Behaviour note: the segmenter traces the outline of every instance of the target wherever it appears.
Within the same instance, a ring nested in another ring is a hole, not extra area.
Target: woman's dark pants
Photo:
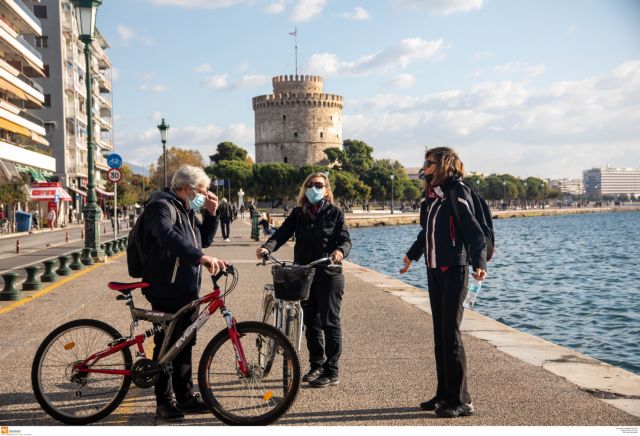
[[[467,292],[468,266],[451,266],[444,272],[437,268],[427,268],[428,287],[433,323],[437,377],[438,382],[436,396],[447,402],[459,404],[471,403],[471,398],[468,391],[466,375],[466,357],[459,327],[461,323],[464,311],[462,304]]]
[[[344,291],[344,277],[342,273],[331,276],[321,270],[317,270],[312,285],[309,299],[303,303],[305,333],[309,356],[310,365],[312,369],[323,367],[324,374],[331,377],[338,377],[338,363],[342,348],[341,339],[340,308]]]

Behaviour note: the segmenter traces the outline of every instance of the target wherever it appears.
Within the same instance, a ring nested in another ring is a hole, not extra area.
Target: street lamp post
[[[85,248],[90,250],[92,258],[103,259],[105,254],[100,248],[100,231],[101,211],[97,204],[95,174],[95,164],[94,159],[95,149],[93,125],[93,92],[91,68],[91,45],[94,37],[97,9],[101,4],[103,0],[74,0],[74,5],[79,34],[79,38],[84,44],[87,96],[86,101],[87,123],[88,190],[87,195],[87,202],[83,210],[85,217]]]
[[[527,181],[524,181],[525,192],[524,195],[524,207],[525,211],[527,209],[528,191],[528,185]]]
[[[168,132],[170,126],[166,123],[163,117],[161,124],[157,126],[160,132],[162,145],[163,145],[163,170],[164,186],[165,190],[168,186],[167,181],[167,172],[166,149],[166,144],[167,140]]]
[[[391,214],[395,213],[394,212],[394,206],[393,201],[394,195],[394,181],[395,177],[393,174],[390,176],[391,182]]]
[[[506,181],[503,181],[503,201],[505,209],[506,209]]]

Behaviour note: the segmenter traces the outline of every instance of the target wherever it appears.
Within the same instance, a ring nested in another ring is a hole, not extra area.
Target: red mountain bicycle
[[[172,360],[218,309],[228,325],[212,339],[203,352],[198,369],[198,384],[203,399],[214,415],[228,425],[264,425],[274,422],[288,410],[297,396],[300,380],[300,363],[297,353],[287,338],[272,326],[259,322],[237,322],[225,304],[224,298],[232,292],[238,281],[238,271],[230,264],[226,270],[212,277],[214,288],[213,292],[185,306],[174,314],[160,312],[135,307],[131,293],[134,289],[148,287],[147,283],[109,283],[109,288],[121,292],[116,298],[128,304],[133,320],[129,337],[124,337],[113,327],[101,321],[89,319],[75,320],[60,326],[47,336],[36,352],[32,368],[32,386],[38,402],[51,417],[68,424],[87,424],[100,420],[114,411],[124,399],[132,383],[141,388],[153,387],[161,372],[170,373]],[[171,334],[178,319],[186,313],[204,304],[197,318],[174,343],[170,343]],[[157,361],[147,358],[143,346],[144,340],[163,330],[167,332]],[[139,320],[153,322],[154,327],[134,337],[133,331]],[[264,368],[265,357],[275,353],[283,357],[274,363],[280,367]],[[218,282],[224,275],[226,291],[222,292]],[[132,357],[131,347],[135,347],[135,361]]]

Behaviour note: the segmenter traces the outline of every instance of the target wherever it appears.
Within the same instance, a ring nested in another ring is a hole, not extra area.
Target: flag
[[[289,32],[288,34],[292,36],[297,36],[297,29],[295,29],[294,32]]]

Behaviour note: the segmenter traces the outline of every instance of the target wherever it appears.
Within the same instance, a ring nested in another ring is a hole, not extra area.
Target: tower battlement
[[[282,75],[273,77],[272,82],[274,93],[290,93],[294,92],[301,93],[322,93],[323,85],[323,77],[310,75]]]

